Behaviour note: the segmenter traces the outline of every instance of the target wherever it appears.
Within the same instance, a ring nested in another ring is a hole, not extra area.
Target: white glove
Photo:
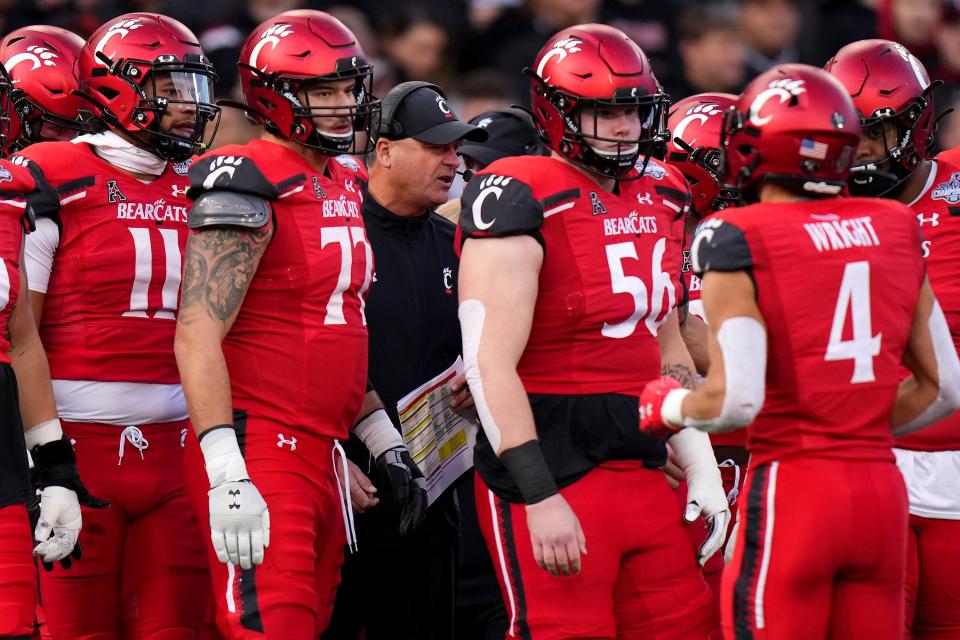
[[[687,484],[687,503],[684,513],[685,522],[693,522],[699,517],[703,517],[709,525],[709,534],[698,550],[698,563],[702,566],[721,546],[725,538],[730,518],[729,505],[723,488],[721,476],[707,433],[688,427],[682,429],[669,439],[669,445],[673,451],[678,465],[684,470]]]
[[[212,542],[218,558],[222,563],[230,563],[248,569],[263,562],[265,548],[269,546],[270,521],[268,508],[259,491],[249,480],[226,482],[210,489],[208,493]]]
[[[238,565],[243,569],[249,569],[264,561],[264,551],[269,545],[270,523],[268,508],[259,491],[250,480],[232,426],[220,426],[206,432],[199,439],[211,488],[208,493],[211,536],[215,552],[221,562]]]
[[[40,491],[40,516],[34,532],[35,539],[38,543],[34,549],[34,554],[40,556],[45,563],[52,563],[63,559],[71,554],[77,542],[82,524],[81,510],[76,492],[61,486],[49,486]]]

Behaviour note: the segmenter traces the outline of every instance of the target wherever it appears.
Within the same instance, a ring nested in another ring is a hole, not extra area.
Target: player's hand
[[[577,574],[581,569],[581,555],[587,555],[585,537],[577,517],[562,495],[556,494],[532,505],[526,505],[527,526],[530,533],[534,556],[538,566],[556,576]]]
[[[32,429],[27,432],[28,444],[39,439],[40,443],[31,448],[31,456],[34,466],[31,472],[31,482],[35,497],[27,505],[36,544],[34,551],[45,570],[52,570],[54,562],[59,561],[64,569],[70,568],[73,560],[79,560],[82,555],[78,542],[82,521],[80,506],[92,508],[108,508],[110,503],[93,496],[86,488],[79,477],[75,455],[70,439],[63,435],[57,420],[38,428],[42,435]]]
[[[37,523],[34,529],[34,539],[38,543],[34,548],[34,552],[45,566],[57,561],[66,561],[63,568],[68,568],[70,564],[69,558],[74,553],[82,524],[82,518],[77,493],[65,487],[52,485],[41,489],[39,496],[39,511]]]
[[[223,482],[208,491],[211,534],[214,548],[218,558],[223,563],[231,563],[247,570],[263,562],[265,548],[269,547],[270,529],[270,520],[267,505],[255,485],[249,480]]]
[[[698,517],[702,517],[707,523],[708,534],[698,551],[698,562],[701,567],[722,545],[726,538],[726,533],[731,516],[726,496],[721,483],[712,482],[693,476],[688,476],[687,487],[687,503],[684,513],[684,520],[689,523],[695,522]]]
[[[450,389],[453,394],[451,401],[451,407],[455,409],[458,413],[473,409],[475,405],[473,398],[466,380],[466,375],[462,373],[454,378],[450,384]]]
[[[678,465],[673,452],[668,443],[667,448],[668,457],[666,463],[661,469],[665,476],[670,487],[675,490],[679,487],[679,483],[686,479],[686,475],[682,468]]]
[[[404,536],[414,533],[422,524],[426,516],[427,506],[426,482],[423,475],[405,447],[395,447],[387,450],[378,457],[376,463],[381,470],[389,479],[393,496],[401,508],[400,535]]]
[[[377,488],[355,463],[348,459],[347,462],[350,484],[350,494],[351,502],[354,512],[359,513],[363,513],[371,509],[379,504],[379,500],[376,496]],[[343,487],[343,481],[341,478],[341,490]]]
[[[662,376],[657,379],[648,383],[644,388],[641,394],[639,403],[640,417],[640,430],[644,433],[656,437],[665,437],[679,429],[681,425],[667,424],[662,415],[663,403],[670,391],[684,388],[674,378],[667,376]]]

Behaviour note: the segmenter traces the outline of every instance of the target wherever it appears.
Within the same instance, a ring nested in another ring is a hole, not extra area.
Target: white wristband
[[[384,409],[377,409],[362,420],[354,427],[353,432],[365,445],[374,458],[378,458],[381,454],[390,449],[404,446],[402,438]]]
[[[664,423],[668,426],[675,427],[683,424],[683,418],[681,410],[683,400],[691,391],[688,389],[673,389],[667,393],[661,406],[661,417]]]
[[[24,436],[26,444],[26,449],[29,451],[35,447],[59,440],[64,436],[59,418],[55,418],[35,425],[24,432]]]
[[[248,480],[249,476],[236,438],[236,434],[233,428],[222,427],[206,432],[200,440],[201,449],[204,457],[206,470],[211,488],[215,487],[226,482]]]

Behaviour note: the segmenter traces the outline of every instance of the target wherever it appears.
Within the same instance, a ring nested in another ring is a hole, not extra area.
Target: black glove
[[[68,438],[64,435],[61,439],[36,447],[30,452],[35,466],[31,471],[31,481],[33,494],[27,504],[31,525],[31,536],[35,530],[40,517],[41,498],[40,493],[44,488],[51,486],[60,486],[75,492],[80,506],[99,509],[109,507],[110,503],[92,495],[81,482],[76,464],[75,454]],[[69,556],[59,561],[65,570],[72,566],[72,559],[79,560],[83,554],[78,542]],[[40,561],[48,572],[53,569],[52,563]]]
[[[423,524],[426,516],[427,504],[426,482],[423,475],[410,455],[409,451],[403,447],[396,447],[386,451],[377,458],[377,465],[389,479],[394,498],[401,508],[401,520],[399,530],[401,536],[411,535]]]
[[[25,212],[24,224],[28,233],[35,229],[35,221],[37,217],[55,217],[61,206],[58,192],[47,182],[39,165],[22,157],[15,158],[15,163],[24,164],[34,177],[36,189],[24,195],[27,206]]]

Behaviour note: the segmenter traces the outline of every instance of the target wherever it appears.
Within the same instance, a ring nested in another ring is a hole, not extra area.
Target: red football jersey
[[[894,201],[859,198],[754,205],[715,214],[700,225],[691,249],[697,272],[750,270],[756,286],[758,304],[768,331],[768,354],[765,403],[759,416],[748,428],[748,447],[756,464],[798,456],[846,459],[893,460],[890,417],[899,382],[901,363],[924,275],[919,229],[909,208]]]
[[[198,190],[231,190],[257,194],[272,200],[274,233],[251,282],[235,322],[222,344],[229,370],[234,408],[335,439],[346,437],[363,400],[367,378],[367,330],[364,315],[364,296],[372,280],[373,258],[360,213],[367,174],[360,163],[348,155],[331,159],[321,174],[294,152],[272,142],[255,140],[246,145],[229,145],[198,159],[191,170],[191,184]]]
[[[942,151],[937,157],[937,160],[947,163],[956,164],[960,164],[960,147],[954,147],[954,148]]]
[[[553,394],[617,393],[639,395],[645,384],[659,375],[661,362],[656,330],[680,300],[684,210],[689,206],[689,193],[684,179],[673,169],[651,160],[643,178],[621,181],[619,194],[605,191],[583,173],[563,161],[547,157],[521,157],[498,160],[472,179],[464,195],[460,231],[469,238],[531,232],[543,242],[545,252],[531,332],[517,371],[528,393]],[[483,208],[488,199],[497,201],[497,207]]]
[[[99,158],[87,143],[49,142],[34,145],[19,153],[37,163],[62,200],[58,223],[61,233],[46,294],[40,331],[54,379],[172,384],[180,382],[173,347],[187,226],[187,163],[168,163],[164,173],[146,184]]]
[[[35,189],[34,179],[30,171],[23,166],[15,165],[5,160],[0,160],[0,329],[0,363],[10,363],[9,351],[10,341],[8,326],[11,313],[18,300],[21,285],[20,274],[21,253],[26,222],[25,217],[25,201],[20,196]]]
[[[930,176],[922,192],[909,206],[915,212],[923,237],[923,253],[931,286],[945,315],[956,346],[960,349],[960,280],[957,273],[957,266],[960,261],[960,166],[948,162],[934,161]],[[956,412],[943,420],[907,437],[896,439],[896,447],[916,450],[929,451],[960,450],[960,412]]]

